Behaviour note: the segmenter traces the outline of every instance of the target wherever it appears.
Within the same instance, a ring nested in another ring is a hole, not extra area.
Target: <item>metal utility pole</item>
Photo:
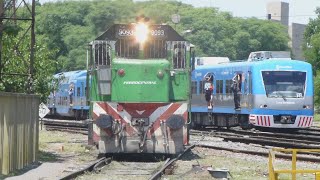
[[[30,53],[30,61],[28,85],[28,93],[33,93],[33,83],[34,67],[34,63],[35,43],[35,34],[34,30],[35,22],[35,0],[32,0],[32,9],[31,18],[32,16],[31,23],[31,36]]]
[[[34,31],[35,23],[35,0],[0,0],[0,82],[2,82],[5,76],[21,76],[26,77],[26,93],[33,93],[33,81],[34,71],[35,49],[35,35]],[[6,62],[13,61],[3,54],[3,44],[5,28],[11,26],[19,26],[20,21],[28,22],[31,24],[19,38],[18,42],[14,44],[7,44],[6,46],[12,50],[8,53],[17,53],[22,60],[21,64],[26,64],[29,66],[27,72],[6,72],[4,66]],[[27,52],[20,51],[20,47],[23,41],[28,35],[30,38],[30,44],[29,49],[28,56],[21,54]],[[19,9],[26,11],[23,13],[24,17],[19,17],[17,13]],[[30,57],[26,58],[23,57]]]
[[[3,41],[2,42],[3,30],[3,25],[4,9],[4,0],[0,0],[0,82],[2,82],[2,43]]]

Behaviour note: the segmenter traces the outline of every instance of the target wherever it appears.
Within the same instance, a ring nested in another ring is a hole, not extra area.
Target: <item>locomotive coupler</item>
[[[289,116],[281,116],[280,122],[283,124],[286,124],[291,123],[291,117]]]
[[[146,131],[144,133],[143,137],[140,142],[139,144],[139,148],[140,152],[143,152],[143,148],[145,144],[145,142],[147,138],[147,134],[150,129],[153,125],[153,123],[151,123],[148,127]]]

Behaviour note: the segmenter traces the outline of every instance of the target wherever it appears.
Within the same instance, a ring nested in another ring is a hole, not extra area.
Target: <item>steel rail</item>
[[[111,158],[108,158],[105,157],[101,158],[88,165],[88,166],[80,170],[76,171],[61,178],[59,179],[62,180],[66,180],[73,179],[82,174],[83,174],[88,171],[90,172],[92,171],[96,171],[98,167],[99,167],[104,163],[105,163],[104,165],[110,164],[111,162]]]
[[[189,151],[196,146],[194,145],[191,146],[187,148],[175,158],[172,159],[168,161],[165,162],[168,162],[164,164],[161,169],[150,177],[149,180],[156,180],[161,178],[161,176],[165,170],[167,168],[171,165],[176,161],[180,159],[185,153]]]
[[[223,150],[237,153],[241,153],[255,155],[266,157],[268,157],[269,153],[267,152],[253,151],[247,150],[235,149],[223,147],[214,146],[212,145],[198,144],[195,146],[199,147],[213,149],[219,150]],[[297,159],[302,161],[313,162],[320,162],[320,158],[315,157],[301,156],[297,156]],[[276,157],[286,159],[292,159],[292,155],[282,154],[277,153],[276,156]]]

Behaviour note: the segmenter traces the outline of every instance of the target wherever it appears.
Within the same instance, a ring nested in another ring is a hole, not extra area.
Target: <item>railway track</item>
[[[155,156],[151,154],[149,155],[151,156],[138,154],[137,156],[126,154],[126,156],[114,156],[113,159],[104,157],[97,160],[90,164],[86,167],[75,171],[60,179],[61,180],[73,179],[81,175],[83,175],[82,179],[126,179],[133,176],[139,178],[154,180],[160,179],[162,175],[166,173],[168,174],[173,173],[172,172],[175,167],[173,164],[179,159],[186,153],[191,150],[195,146],[189,146],[186,150],[174,158],[167,158],[166,161],[159,161],[153,157]],[[153,162],[149,162],[151,158]],[[90,173],[85,173],[86,172],[92,172]]]
[[[213,144],[203,139],[199,141],[198,146],[207,148],[211,148],[219,150],[223,150],[248,154],[263,156],[268,156],[268,150],[274,147],[290,148],[305,149],[320,149],[319,144],[318,146],[319,138],[314,136],[312,140],[308,140],[309,135],[305,137],[301,135],[292,136],[292,134],[278,133],[265,132],[255,131],[245,131],[237,129],[228,129],[230,130],[222,129],[218,129],[220,130],[202,131],[191,130],[190,134],[194,136],[208,137],[219,138],[223,139],[223,141],[228,142],[243,143],[248,144],[248,148],[239,147],[235,146],[231,147],[222,146],[221,147],[219,143]],[[306,161],[315,162],[320,162],[320,153],[313,152],[303,153],[301,152],[298,159]],[[279,157],[289,159],[292,157],[286,154],[278,154]],[[249,150],[251,149],[255,149],[254,146],[258,146],[260,150]],[[278,138],[282,136],[284,138]]]
[[[69,120],[63,120],[49,119],[45,118],[41,120],[40,119],[40,123],[41,129],[43,125],[45,129],[49,131],[63,131],[73,133],[78,133],[86,135],[88,135],[88,127],[90,123],[90,121],[88,120],[79,121]]]
[[[320,143],[320,128],[316,127],[292,132],[272,132],[241,130],[243,129],[238,128],[222,129],[224,128],[216,129],[206,129],[199,131],[195,130],[191,130],[189,134],[194,135],[206,134],[211,136],[223,138],[225,141],[240,142],[250,144],[258,144],[264,146],[271,146],[287,148],[301,148],[316,149],[320,148],[319,141]],[[79,133],[87,135],[88,133],[88,127],[91,122],[88,120],[81,121],[65,120],[44,119],[40,122],[47,130],[62,131],[73,133]]]
[[[249,144],[258,144],[264,146],[268,146],[288,148],[294,148],[315,149],[319,149],[320,145],[318,143],[320,139],[319,137],[311,136],[296,135],[283,133],[274,133],[254,131],[248,131],[229,129],[231,130],[221,130],[201,131],[191,130],[190,133],[192,135],[205,135],[209,136],[222,138],[226,141],[239,142]]]

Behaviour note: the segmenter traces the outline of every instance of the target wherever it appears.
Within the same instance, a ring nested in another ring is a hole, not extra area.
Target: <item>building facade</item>
[[[287,27],[288,33],[290,38],[290,42],[288,42],[289,46],[292,50],[292,58],[294,59],[305,60],[302,49],[304,30],[305,32],[306,25],[303,24],[293,23],[289,26],[289,3],[277,1],[275,2],[269,2],[267,5],[267,14],[268,14],[267,18],[270,20],[278,22]]]

